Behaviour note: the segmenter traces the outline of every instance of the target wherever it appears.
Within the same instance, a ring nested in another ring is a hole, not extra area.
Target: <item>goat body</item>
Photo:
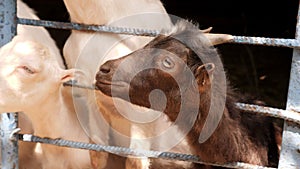
[[[18,25],[18,34],[7,44],[0,48],[0,79],[1,86],[0,93],[1,97],[0,102],[0,112],[23,112],[20,116],[20,126],[22,132],[35,134],[42,137],[60,138],[78,141],[88,142],[88,138],[79,123],[73,106],[72,99],[69,89],[63,88],[62,83],[74,78],[75,69],[65,70],[60,53],[49,33],[44,28],[20,25]],[[72,149],[48,145],[20,142],[20,168],[41,168],[45,169],[86,168],[91,168],[90,163],[89,154],[87,150]],[[18,16],[31,19],[39,19],[30,8],[20,0],[17,0],[17,6]]]
[[[179,21],[170,32],[159,36],[153,40],[144,47],[128,55],[118,59],[108,61],[100,67],[96,77],[96,86],[105,94],[112,97],[117,97],[129,101],[134,104],[157,110],[162,111],[183,131],[187,131],[188,144],[192,149],[193,154],[197,155],[204,161],[214,163],[243,162],[259,165],[272,166],[276,166],[278,161],[278,153],[274,127],[271,119],[254,115],[249,115],[244,112],[239,111],[234,105],[237,97],[226,82],[226,78],[216,49],[211,46],[209,42],[199,30],[189,22]],[[174,137],[169,137],[169,139],[177,139]]]
[[[164,129],[170,126],[166,117],[156,120],[156,124],[142,125],[131,120],[132,111],[140,112],[149,111],[155,112],[140,106],[133,105],[120,99],[114,100],[100,92],[94,93],[89,93],[85,91],[79,91],[78,96],[88,99],[87,104],[90,117],[88,121],[89,136],[93,139],[90,141],[102,144],[120,146],[143,149],[148,149],[153,148],[152,143],[145,141],[141,141],[145,138],[149,138],[159,134]],[[114,0],[110,1],[102,0],[63,0],[70,15],[71,21],[88,24],[107,25],[113,26],[160,30],[164,28],[170,27],[172,23],[160,0],[132,0],[124,1]],[[68,66],[79,68],[85,72],[90,78],[88,84],[94,83],[94,78],[96,74],[98,67],[107,60],[121,57],[143,46],[154,38],[148,37],[141,37],[107,33],[93,33],[85,31],[77,31],[73,30],[64,47],[64,54]],[[148,168],[149,163],[145,160],[138,159],[126,162],[126,168]],[[106,159],[100,159],[98,163],[96,158],[105,158],[106,154],[98,155],[92,152],[93,164],[95,168],[101,168],[111,164],[105,164]],[[184,150],[189,151],[184,145]],[[159,145],[156,147],[162,147],[165,145]],[[115,160],[112,164],[116,164]]]

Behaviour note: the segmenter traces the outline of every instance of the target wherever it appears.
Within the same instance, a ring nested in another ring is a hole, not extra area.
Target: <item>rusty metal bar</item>
[[[18,169],[18,141],[12,133],[13,131],[17,129],[17,113],[4,114],[6,113],[0,115],[0,133],[1,139],[0,137],[1,143],[1,168],[10,169]],[[0,46],[2,46],[11,41],[11,40],[16,34],[17,29],[16,10],[16,0],[1,0],[0,3]]]
[[[0,126],[1,146],[1,157],[2,159],[1,168],[10,169],[18,169],[18,139],[12,134],[17,128],[18,124],[17,117],[17,113],[3,113],[5,114],[0,114]]]
[[[250,104],[240,103],[236,103],[237,108],[241,109],[242,110],[250,112],[257,113],[267,116],[278,118],[292,122],[300,125],[300,115],[298,112],[285,110],[281,109],[263,106],[256,105]],[[63,82],[63,86],[68,87],[73,87],[85,89],[90,90],[99,90],[95,85],[89,86],[87,86],[79,84],[75,81],[69,81],[64,83]]]
[[[300,125],[293,125],[287,122],[284,123],[284,128],[282,142],[282,147],[280,157],[279,165],[279,169],[300,169]],[[300,49],[294,49],[291,69],[289,86],[286,110],[293,111],[300,113]],[[297,19],[296,32],[296,39],[300,41],[300,1],[299,6]]]
[[[123,34],[141,36],[157,36],[159,33],[159,31],[155,30],[142,29],[136,28],[128,28],[116,27],[101,25],[87,25],[78,23],[62,22],[53,21],[41,20],[28,19],[22,18],[18,18],[18,22],[19,24],[28,25],[39,26],[51,28],[60,29],[78,30],[87,31],[95,31],[111,33]]]
[[[256,37],[254,37],[238,36],[234,36],[233,41],[232,39],[231,43],[242,44],[260,45],[269,46],[281,47],[298,48],[300,47],[300,41],[295,39],[291,39],[275,38]]]
[[[268,116],[272,117],[279,118],[295,123],[300,125],[300,114],[297,112],[292,111],[288,110],[284,110],[275,108],[268,107],[255,105],[242,103],[236,103],[236,106],[240,109],[246,111],[257,113]]]
[[[16,32],[16,5],[16,1],[14,0],[1,0],[0,3],[0,46],[2,46],[9,42],[15,36]]]
[[[85,89],[90,90],[99,90],[95,85],[89,86],[78,84],[77,81],[70,80],[70,81],[63,83],[63,86],[68,87],[73,87]]]
[[[18,134],[20,140],[27,142],[31,142],[48,144],[53,145],[72,148],[83,149],[105,152],[121,155],[138,157],[159,158],[173,160],[187,161],[201,164],[215,166],[228,168],[247,169],[276,169],[274,168],[261,166],[240,162],[235,162],[224,164],[210,163],[201,161],[198,156],[189,154],[183,154],[171,152],[165,152],[146,150],[133,149],[124,147],[108,146],[103,145],[72,141],[60,139],[43,138],[29,134]]]
[[[18,18],[18,22],[19,24],[30,25],[41,26],[50,28],[61,29],[77,30],[88,31],[95,31],[122,34],[141,36],[158,36],[160,31],[156,30],[152,30],[132,28],[114,27],[102,25],[88,25],[76,23],[62,22],[42,20],[37,20],[21,18]],[[273,46],[280,47],[299,48],[300,46],[300,41],[295,39],[272,38],[258,37],[232,36],[234,37],[232,41],[229,43],[244,44],[258,45]]]

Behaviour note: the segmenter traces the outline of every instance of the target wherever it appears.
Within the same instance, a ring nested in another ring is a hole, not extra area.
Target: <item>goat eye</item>
[[[174,62],[168,57],[167,57],[162,61],[164,62],[162,62],[164,67],[169,68],[173,68],[174,66]]]
[[[34,74],[36,72],[26,66],[22,66],[21,68],[26,71],[26,72],[30,74]]]

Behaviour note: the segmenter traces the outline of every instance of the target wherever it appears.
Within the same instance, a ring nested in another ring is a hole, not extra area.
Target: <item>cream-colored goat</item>
[[[158,140],[148,141],[152,138],[160,134],[169,127],[167,118],[162,115],[158,112],[155,113],[157,117],[149,117],[150,120],[156,119],[156,122],[147,124],[142,121],[146,119],[138,119],[134,122],[131,118],[146,111],[154,111],[133,105],[128,102],[118,99],[113,100],[100,92],[82,94],[88,101],[90,119],[88,128],[93,142],[102,144],[128,147],[140,149],[144,149],[169,150],[168,142]],[[63,0],[70,15],[71,21],[79,23],[116,26],[123,27],[140,28],[156,30],[160,30],[170,27],[172,24],[171,20],[160,0],[98,0]],[[143,46],[154,38],[150,37],[132,36],[108,33],[96,33],[84,31],[77,31],[73,30],[64,47],[64,55],[68,66],[72,68],[76,67],[84,71],[90,77],[89,84],[94,83],[95,75],[101,64],[108,60],[121,57]],[[126,168],[148,168],[150,164],[148,159],[139,158],[135,160],[131,159],[126,161]],[[98,156],[99,160],[95,161],[92,153],[93,163],[95,168],[103,168],[106,164],[106,157],[103,153]],[[184,145],[183,148],[177,150],[183,152],[188,153],[189,148]],[[112,163],[118,163],[116,159]],[[103,118],[94,118],[99,116]],[[155,118],[160,116],[160,119]]]
[[[20,114],[20,127],[22,132],[28,132],[43,137],[60,138],[84,142],[88,142],[88,138],[79,123],[74,109],[70,92],[71,88],[63,88],[62,83],[74,78],[74,73],[78,71],[74,69],[67,70],[63,69],[63,64],[61,56],[58,49],[45,28],[37,27],[18,25],[18,34],[14,37],[12,41],[0,48],[0,112],[22,112],[25,114]],[[20,143],[20,168],[62,169],[69,168],[75,169],[90,168],[90,160],[88,151],[75,149],[58,147],[44,144]],[[18,16],[33,19],[39,19],[30,8],[20,0],[17,3]]]

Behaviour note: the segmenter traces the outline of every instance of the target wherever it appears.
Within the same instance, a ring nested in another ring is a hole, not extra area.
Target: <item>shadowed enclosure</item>
[[[199,29],[205,29],[211,26],[213,27],[212,33],[223,33],[241,36],[266,37],[275,38],[285,38],[294,39],[297,9],[299,4],[295,1],[281,2],[261,2],[257,1],[241,2],[237,1],[215,2],[201,2],[201,5],[196,4],[197,1],[182,2],[180,1],[162,0],[166,9],[170,14],[199,23]],[[290,105],[293,93],[298,93],[289,90],[289,98],[287,102],[287,92],[290,75],[290,68],[293,49],[277,47],[271,47],[251,45],[233,44],[227,44],[217,45],[216,47],[224,64],[226,73],[233,88],[242,94],[237,97],[238,100],[246,96],[249,100],[241,100],[241,102],[263,105],[279,108],[285,108],[286,104]],[[60,21],[69,22],[69,17],[62,1],[58,0],[47,1],[45,0],[25,0],[25,3],[37,11],[37,15],[42,19],[56,21]],[[145,105],[160,110],[168,106],[169,99],[161,92],[165,90],[163,87],[145,94],[139,91],[137,99],[144,97],[150,98],[150,102]],[[70,34],[70,30],[48,29],[61,51],[67,39]],[[162,97],[166,100],[158,105],[154,102]],[[71,54],[66,54],[66,61],[69,66],[69,56],[75,56],[74,52]],[[295,80],[294,73],[292,73],[291,82]],[[169,65],[171,62],[167,59],[164,64]],[[207,68],[213,70],[214,66],[205,66]],[[130,11],[137,9],[134,4]],[[292,82],[289,89],[294,88]],[[278,124],[282,124],[282,120],[278,120]],[[125,7],[121,3],[118,2],[119,6]],[[102,42],[107,43],[108,41],[102,39]],[[72,51],[77,48],[68,48]],[[291,110],[289,105],[286,110]],[[255,129],[249,131],[260,131]],[[110,12],[115,13],[116,9]],[[147,22],[137,22],[141,24]],[[106,68],[102,70],[108,72]],[[86,65],[91,66],[90,62]],[[92,61],[97,59],[93,57]],[[203,81],[202,85],[206,84]],[[264,165],[268,163],[263,162]]]
[[[162,0],[166,9],[170,14],[194,21],[198,22],[202,30],[211,26],[213,27],[212,33],[225,33],[242,36],[253,36],[283,38],[294,38],[298,4],[298,0],[284,1],[273,1],[269,0],[263,1],[256,0],[252,1],[240,1],[236,0],[224,1],[203,1],[199,6],[196,0],[186,1]],[[292,49],[284,48],[247,45],[240,45],[225,44],[217,46],[221,54],[225,69],[233,86],[237,88],[243,93],[247,93],[260,100],[264,101],[267,105],[280,108],[285,108],[289,78],[292,53]],[[69,17],[62,0],[25,0],[29,5],[37,11],[37,15],[42,19],[62,21],[68,21]],[[50,29],[50,32],[56,40],[61,49],[70,32],[65,30]]]

